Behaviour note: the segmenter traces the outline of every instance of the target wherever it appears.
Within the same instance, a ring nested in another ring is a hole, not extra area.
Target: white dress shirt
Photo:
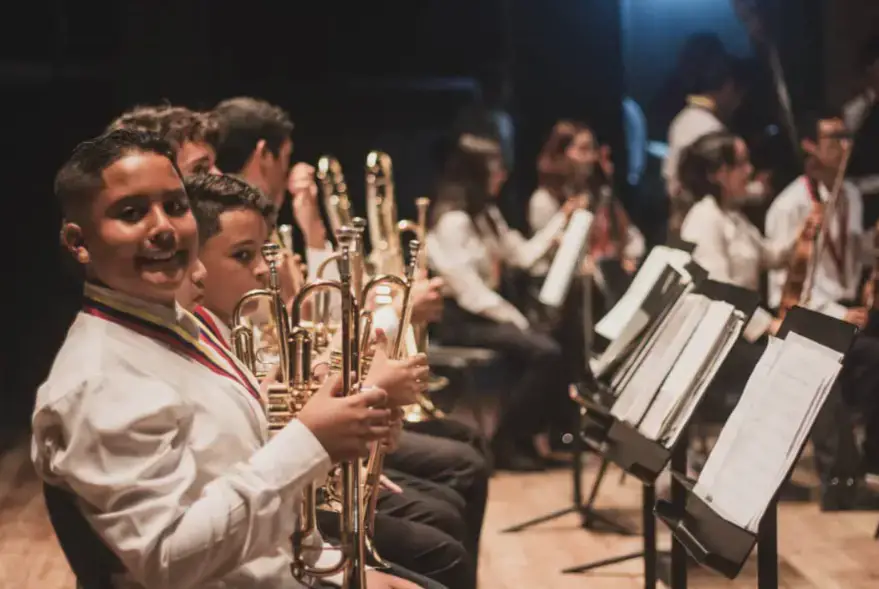
[[[847,310],[839,301],[855,299],[863,265],[863,206],[860,192],[852,183],[845,181],[843,195],[847,202],[848,216],[848,232],[844,264],[846,283],[842,281],[828,245],[824,247],[815,270],[809,301],[806,306],[812,309],[837,318],[843,318]],[[794,244],[812,210],[813,206],[806,177],[802,176],[795,180],[774,200],[767,213],[766,222],[766,234],[773,242]],[[787,273],[785,269],[770,271],[768,287],[769,305],[775,308],[779,306],[783,287]],[[840,216],[834,213],[834,219],[824,219],[833,240],[839,239],[840,229]],[[825,202],[829,199],[830,193],[823,185],[819,185],[819,197]]]
[[[477,218],[475,223],[464,210],[452,210],[442,214],[426,238],[429,261],[439,275],[443,277],[449,291],[460,307],[469,312],[500,323],[511,322],[523,329],[528,328],[528,321],[516,307],[497,292],[499,277],[494,269],[496,261],[527,270],[533,270],[535,266],[549,251],[555,238],[563,231],[566,221],[564,214],[558,213],[529,240],[508,226],[496,206],[489,206],[484,214],[490,216],[497,231],[496,235],[484,216]]]
[[[307,483],[323,479],[331,468],[329,456],[313,434],[296,419],[269,441],[263,407],[240,382],[218,374],[159,340],[117,323],[83,312],[76,317],[48,377],[38,391],[33,419],[32,456],[37,472],[48,483],[72,492],[87,522],[123,563],[125,572],[114,580],[115,587],[275,589],[302,587],[290,573],[290,537],[296,525],[300,495]],[[179,328],[196,338],[200,324],[185,311],[151,304],[109,290],[88,285],[86,294],[152,315],[155,323]],[[243,369],[247,379],[253,379],[239,363],[224,363],[224,370]],[[315,547],[322,563],[336,558]]]
[[[543,229],[561,209],[561,204],[547,189],[539,187],[532,195],[529,201],[528,214],[529,225],[534,233]],[[629,222],[626,242],[623,248],[623,256],[637,261],[645,254],[645,242],[643,236],[639,230],[633,223]]]
[[[740,286],[755,291],[759,290],[761,271],[768,269],[785,267],[792,244],[790,241],[774,242],[763,237],[758,229],[739,211],[722,209],[713,196],[707,195],[692,207],[685,218],[681,231],[681,239],[696,245],[693,255],[694,260],[708,272],[711,279]]]
[[[666,158],[663,163],[662,174],[666,181],[666,187],[671,198],[677,198],[680,188],[677,177],[677,169],[681,151],[692,144],[701,137],[712,132],[724,130],[725,126],[709,109],[688,104],[673,120],[670,126],[668,134],[668,150]]]

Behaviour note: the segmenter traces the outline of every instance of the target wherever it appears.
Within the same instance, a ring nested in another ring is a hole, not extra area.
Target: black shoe
[[[822,490],[821,505],[821,510],[825,512],[846,511],[879,511],[879,492],[868,486],[864,480],[851,478],[846,480],[834,479]]]
[[[507,453],[496,456],[494,463],[495,470],[518,472],[541,472],[546,470],[546,466],[544,461],[536,457],[520,453]]]
[[[533,447],[515,441],[505,436],[496,436],[492,441],[493,466],[495,470],[502,470],[518,472],[537,472],[545,470],[546,466],[544,461],[539,457]]]

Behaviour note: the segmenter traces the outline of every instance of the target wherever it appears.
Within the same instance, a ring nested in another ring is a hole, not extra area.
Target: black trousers
[[[398,494],[383,490],[379,496],[375,525],[374,544],[377,551],[384,560],[449,587],[466,589],[475,587],[475,567],[468,551],[459,539],[465,537],[466,528],[459,511],[463,506],[463,500],[459,498],[457,507],[448,501],[449,497],[454,498],[454,492],[420,481],[416,482],[417,488],[413,488],[413,480],[406,481],[394,476],[405,492]],[[334,513],[318,511],[318,520],[322,534],[331,541],[338,542],[340,530],[338,516]],[[389,471],[388,476],[395,474]]]
[[[386,458],[387,467],[398,473],[386,472],[396,483],[401,474],[416,477],[415,481],[402,478],[404,484],[416,486],[426,484],[438,487],[439,491],[432,491],[421,486],[422,491],[456,505],[455,497],[443,496],[438,493],[449,491],[461,501],[460,515],[466,527],[466,534],[462,537],[466,548],[477,566],[479,543],[487,498],[489,469],[485,454],[485,441],[476,431],[464,424],[448,419],[438,419],[415,424],[408,424],[401,437],[398,449]]]
[[[861,448],[864,464],[871,473],[879,473],[879,337],[862,332],[855,340],[846,355],[838,379],[841,395],[847,405],[857,409],[861,413],[865,427],[865,437]]]
[[[502,353],[511,373],[518,376],[501,400],[501,410],[496,437],[512,439],[520,443],[530,443],[532,436],[546,429],[554,408],[559,401],[567,396],[566,372],[559,344],[550,336],[532,329],[522,330],[510,323],[498,323],[466,312],[453,301],[447,299],[443,322],[438,326],[439,338],[446,345],[485,347]]]

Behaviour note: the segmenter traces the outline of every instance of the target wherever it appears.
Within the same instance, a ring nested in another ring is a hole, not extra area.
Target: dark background
[[[620,101],[625,88],[646,102],[673,66],[683,37],[697,28],[716,28],[733,52],[749,52],[748,40],[728,9],[728,0],[397,0],[293,2],[190,0],[172,2],[37,0],[18,4],[0,31],[0,87],[4,100],[3,159],[5,203],[4,328],[0,437],[27,425],[35,393],[78,306],[79,286],[65,267],[57,238],[60,217],[50,190],[55,171],[76,142],[98,133],[113,117],[134,104],[166,100],[204,109],[227,97],[247,93],[284,106],[294,119],[294,160],[315,162],[322,153],[334,153],[344,165],[357,209],[362,213],[363,160],[370,149],[385,149],[394,159],[401,215],[411,214],[414,197],[431,193],[435,144],[488,74],[508,74],[514,93],[508,108],[516,122],[517,165],[505,209],[514,225],[521,223],[525,199],[534,186],[534,156],[552,124],[562,116],[586,120],[613,149],[618,169],[625,168]],[[780,41],[798,93],[821,88],[821,68],[801,66],[799,61],[820,55],[819,1],[803,0],[787,3],[767,2],[771,9],[793,11]],[[704,5],[702,21],[691,17]]]

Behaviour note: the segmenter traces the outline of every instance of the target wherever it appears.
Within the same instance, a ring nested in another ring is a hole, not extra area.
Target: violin
[[[609,182],[613,172],[613,165],[610,159],[610,149],[605,145],[600,151],[599,166],[595,174],[598,186],[598,198],[593,211],[594,217],[588,238],[588,251],[593,259],[622,259],[625,246],[628,237],[630,220],[625,210],[617,198],[615,198]]]
[[[793,248],[784,285],[783,285],[778,318],[783,320],[787,312],[794,306],[809,303],[817,262],[830,235],[827,220],[833,218],[844,186],[844,180],[851,152],[851,146],[844,146],[843,157],[835,178],[830,197],[826,203],[817,198],[817,183],[807,175],[807,181],[813,184],[816,193],[814,198],[811,219],[818,219],[817,223],[807,222],[799,234]]]

